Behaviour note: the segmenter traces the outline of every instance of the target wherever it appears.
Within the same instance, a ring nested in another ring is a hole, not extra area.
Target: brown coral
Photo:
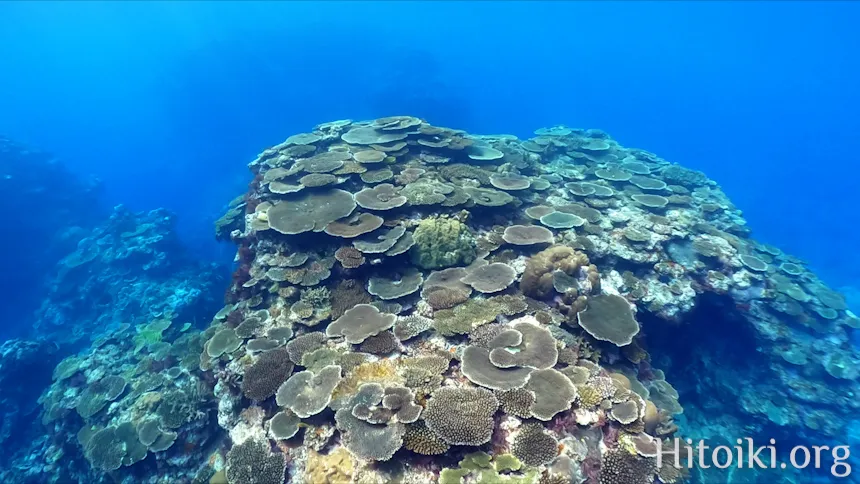
[[[434,286],[424,290],[422,294],[427,303],[435,310],[450,309],[457,305],[465,302],[469,299],[469,295],[458,290],[440,286]]]
[[[656,465],[653,459],[641,457],[622,449],[616,449],[608,452],[604,455],[598,481],[601,484],[649,484],[654,482],[654,478],[656,471]]]
[[[262,353],[257,361],[247,369],[242,381],[242,391],[246,397],[255,400],[263,400],[274,395],[279,387],[292,373],[293,367],[287,349],[280,348]]]
[[[363,352],[382,355],[393,352],[399,348],[398,338],[390,331],[384,331],[376,335],[368,338],[358,347]]]
[[[331,315],[332,319],[337,319],[341,317],[345,311],[359,304],[366,304],[371,302],[372,298],[369,293],[365,290],[364,284],[354,279],[341,279],[338,283],[332,290],[331,295]]]
[[[446,453],[450,447],[448,444],[433,432],[429,430],[423,420],[419,420],[414,423],[406,426],[406,432],[403,438],[404,447],[418,454],[427,455],[437,455]]]
[[[446,387],[435,390],[424,411],[424,419],[429,429],[449,444],[454,445],[482,445],[490,440],[494,426],[493,417],[500,404],[493,394],[487,390],[479,388],[460,388]]]
[[[586,255],[569,247],[560,245],[548,248],[532,256],[528,261],[520,283],[520,288],[525,295],[538,299],[545,299],[554,293],[553,272],[557,270],[571,276],[575,277],[580,267],[589,266],[589,260]]]
[[[558,443],[553,436],[543,430],[542,426],[535,424],[526,424],[514,440],[511,449],[512,454],[525,464],[532,466],[539,466],[551,462],[558,454]]]
[[[365,258],[360,251],[352,247],[345,246],[340,248],[335,252],[334,256],[341,264],[346,269],[351,269],[359,267],[364,264]]]

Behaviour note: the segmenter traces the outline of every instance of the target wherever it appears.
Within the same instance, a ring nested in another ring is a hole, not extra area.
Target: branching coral
[[[279,348],[262,353],[255,363],[246,370],[242,382],[242,390],[245,397],[255,400],[263,400],[275,395],[279,386],[292,374],[293,367],[288,350],[284,348]]]
[[[281,484],[284,480],[284,475],[286,467],[286,460],[283,454],[270,452],[268,443],[249,439],[243,443],[236,445],[227,453],[226,472],[226,479],[229,484]]]
[[[511,449],[514,456],[527,465],[533,466],[537,466],[549,463],[558,455],[558,442],[549,434],[545,432],[541,426],[532,424],[523,427],[513,442]]]
[[[449,444],[454,445],[482,445],[490,440],[494,425],[492,417],[498,408],[499,402],[492,393],[486,390],[477,388],[446,388],[436,390],[429,401],[423,415],[424,421],[431,430]]]

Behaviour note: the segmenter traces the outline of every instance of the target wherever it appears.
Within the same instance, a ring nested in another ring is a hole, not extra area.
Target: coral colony
[[[85,352],[61,361],[54,373],[54,384],[42,397],[42,419],[55,430],[44,452],[44,469],[59,475],[88,475],[92,482],[158,483],[163,482],[251,484],[306,483],[570,483],[632,484],[682,482],[691,476],[687,464],[657,466],[658,453],[686,435],[675,421],[684,411],[669,371],[671,342],[700,345],[686,363],[703,391],[722,395],[714,415],[743,414],[755,432],[778,426],[787,434],[815,439],[834,438],[856,408],[858,367],[851,355],[848,329],[860,326],[840,295],[824,286],[798,259],[752,240],[740,213],[712,180],[643,150],[625,148],[601,131],[552,127],[525,141],[509,135],[477,136],[402,115],[365,122],[339,121],[323,124],[263,151],[249,166],[254,176],[248,190],[216,224],[216,237],[238,244],[237,266],[223,306],[205,331],[193,329],[167,307],[144,324],[119,326]],[[744,384],[723,384],[717,359],[720,340],[751,345],[755,369],[742,369]],[[87,242],[65,265],[83,265],[93,255]],[[87,467],[74,467],[63,455],[84,455]],[[675,366],[679,380],[694,378]],[[713,339],[702,334],[719,326]]]

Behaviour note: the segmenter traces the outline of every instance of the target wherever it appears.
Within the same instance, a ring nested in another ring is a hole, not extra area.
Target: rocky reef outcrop
[[[226,483],[568,483],[726,482],[742,477],[694,468],[691,462],[657,464],[656,456],[678,437],[782,438],[827,442],[852,422],[858,386],[851,336],[860,323],[840,294],[828,288],[798,259],[754,240],[742,216],[712,179],[643,150],[624,147],[602,131],[556,127],[540,129],[527,141],[510,135],[480,136],[432,125],[415,117],[399,116],[360,122],[345,120],[322,124],[263,151],[249,166],[254,179],[216,225],[216,236],[237,244],[236,267],[224,305],[202,333],[182,337],[156,313],[148,324],[96,343],[106,353],[131,354],[120,368],[102,369],[91,357],[64,361],[57,369],[63,377],[42,400],[47,421],[85,423],[76,440],[96,473],[128,469],[154,469],[170,461],[175,444],[162,455],[151,447],[148,430],[182,439],[209,428],[210,417],[186,418],[175,428],[158,408],[144,406],[143,377],[124,398],[119,379],[166,372],[171,380],[152,390],[169,402],[168,392],[192,393],[198,414],[211,415],[226,437],[204,432],[201,464],[192,482]],[[815,474],[784,470],[781,478],[810,482]],[[109,460],[93,452],[103,440],[116,444]],[[173,475],[190,478],[192,466],[178,466]],[[150,334],[169,335],[166,347]],[[774,478],[751,473],[746,481]]]
[[[529,141],[509,136],[474,136],[406,116],[356,123],[347,120],[325,124],[266,150],[250,165],[255,177],[245,198],[237,198],[218,225],[219,236],[237,242],[239,264],[226,305],[209,330],[202,368],[218,376],[222,405],[219,421],[233,439],[224,467],[213,469],[229,482],[242,482],[249,452],[274,475],[312,482],[461,482],[465,479],[492,482],[674,482],[697,475],[687,468],[656,467],[655,454],[677,434],[684,410],[673,382],[718,416],[730,415],[758,426],[752,437],[761,437],[771,423],[816,436],[832,435],[832,423],[850,420],[855,380],[849,335],[858,322],[839,295],[825,286],[799,260],[753,240],[740,212],[706,175],[675,165],[643,150],[625,148],[601,131],[556,127],[538,130]],[[719,338],[700,337],[717,326],[729,332],[741,351],[719,364],[705,358],[720,353]],[[673,340],[696,335],[701,340],[673,347]],[[729,394],[737,397],[721,407],[712,403]],[[757,386],[737,385],[739,379],[757,379]],[[689,363],[700,373],[680,372]],[[722,386],[694,385],[711,379]]]

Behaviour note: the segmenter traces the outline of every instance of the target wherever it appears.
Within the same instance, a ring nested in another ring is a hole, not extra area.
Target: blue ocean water
[[[325,121],[347,118],[361,120],[402,113],[478,134],[512,134],[526,140],[538,128],[559,124],[604,130],[621,143],[703,172],[716,181],[743,214],[757,239],[805,260],[826,284],[843,292],[854,311],[860,311],[860,226],[857,211],[860,87],[860,2],[229,2],[0,2],[0,134],[58,157],[65,167],[56,184],[39,185],[39,172],[0,173],[11,184],[24,179],[38,187],[13,198],[1,196],[4,264],[1,338],[28,337],[52,319],[52,335],[81,348],[82,336],[117,322],[100,317],[120,303],[129,316],[140,306],[182,313],[202,329],[219,305],[233,263],[234,247],[215,241],[213,224],[249,182],[247,164],[264,148]],[[143,242],[120,243],[121,260],[146,260],[147,273],[130,274],[114,261],[103,261],[104,286],[131,281],[127,294],[108,303],[82,302],[89,309],[69,308],[48,281],[58,260],[80,246],[107,247],[111,235],[135,231],[154,234]],[[20,228],[62,224],[78,227],[48,244]]]
[[[2,21],[2,131],[56,152],[79,173],[94,173],[104,180],[109,200],[139,209],[166,206],[179,213],[188,242],[212,250],[208,224],[244,178],[244,161],[283,135],[329,119],[370,117],[406,111],[438,123],[476,132],[527,135],[540,126],[556,123],[603,129],[629,145],[647,149],[715,178],[743,211],[760,238],[807,259],[834,285],[850,285],[860,277],[860,263],[852,250],[860,241],[850,196],[856,171],[858,82],[856,21],[859,7],[853,2],[572,2],[316,3],[225,2],[104,4],[4,3]]]

